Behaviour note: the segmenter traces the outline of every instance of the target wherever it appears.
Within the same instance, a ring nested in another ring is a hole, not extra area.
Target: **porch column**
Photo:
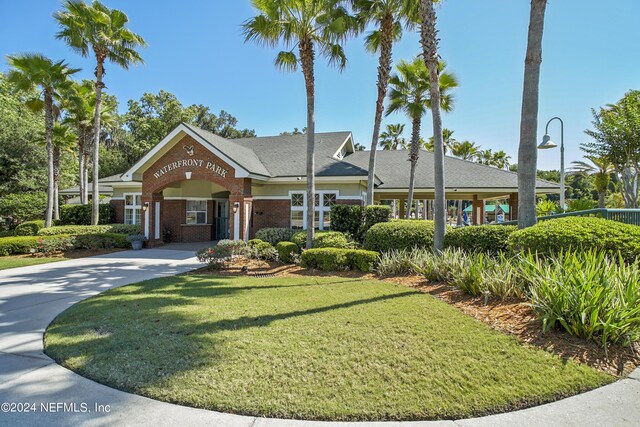
[[[473,225],[479,225],[484,224],[485,214],[484,200],[479,199],[477,195],[473,195]]]
[[[149,205],[144,215],[144,221],[148,220],[148,247],[154,247],[163,244],[163,222],[162,218],[163,210],[163,202],[164,198],[162,193],[153,193],[149,201]],[[145,224],[145,232],[147,228]],[[143,200],[143,207],[144,205],[144,198]]]
[[[399,219],[404,219],[405,217],[405,207],[406,199],[399,198]]]
[[[518,212],[519,194],[516,192],[510,194],[509,201],[509,208],[510,212],[509,214],[509,218],[512,222],[518,219]]]

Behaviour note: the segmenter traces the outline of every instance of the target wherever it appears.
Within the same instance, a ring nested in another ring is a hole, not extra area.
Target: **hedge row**
[[[123,248],[130,247],[130,243],[126,240],[126,235],[113,233],[101,233],[103,234],[71,235],[43,236],[20,236],[0,238],[0,256],[4,256],[14,254],[29,254],[33,248],[38,252],[42,252],[49,253],[59,251],[64,251],[74,249],[100,249]]]
[[[44,228],[45,224],[45,220],[36,220],[32,221],[26,221],[18,225],[15,229],[14,234],[17,236],[33,236],[37,235],[40,230]]]
[[[306,250],[302,253],[301,260],[301,266],[305,268],[317,268],[325,271],[350,269],[365,272],[371,272],[375,268],[378,258],[378,253],[373,251],[352,249],[332,248],[318,248]]]
[[[337,231],[349,234],[354,239],[361,242],[369,229],[375,224],[389,221],[391,210],[390,206],[372,205],[364,207],[357,205],[348,205],[336,204],[331,209],[331,229]]]
[[[444,244],[445,248],[458,248],[470,252],[484,252],[494,254],[509,250],[508,240],[509,236],[517,230],[517,226],[505,225],[506,226],[492,225],[477,226],[456,228],[445,235]]]
[[[91,225],[92,207],[91,203],[86,205],[64,205],[60,206],[60,225]],[[115,223],[115,210],[111,204],[99,204],[99,225],[105,225]]]
[[[421,220],[396,220],[388,222],[376,224],[370,228],[365,237],[363,248],[369,250],[380,252],[386,252],[392,250],[410,250],[416,248],[430,248],[433,246],[434,232],[434,225],[433,221]],[[447,226],[447,232],[451,232],[451,228]]]
[[[70,225],[56,226],[40,229],[37,234],[42,236],[59,235],[72,235],[95,234],[111,233],[122,234],[137,234],[141,232],[140,225],[124,224],[111,224],[107,225],[99,225],[95,226],[91,225]]]

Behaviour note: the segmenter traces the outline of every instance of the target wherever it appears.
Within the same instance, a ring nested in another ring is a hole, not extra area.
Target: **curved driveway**
[[[185,272],[198,266],[192,251],[173,249],[150,249],[139,252],[129,251],[94,257],[0,271],[0,405],[0,426],[130,425],[175,426],[199,425],[218,426],[341,426],[345,425],[410,426],[580,426],[590,425],[611,426],[640,426],[640,369],[626,379],[593,391],[546,405],[510,413],[467,420],[427,422],[387,423],[331,423],[268,419],[217,413],[160,402],[112,389],[84,378],[56,364],[42,352],[42,333],[55,316],[76,302],[111,288],[143,280]],[[10,406],[16,412],[5,412],[7,402]]]

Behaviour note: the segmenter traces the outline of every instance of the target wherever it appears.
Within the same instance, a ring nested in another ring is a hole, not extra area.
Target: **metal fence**
[[[592,209],[588,210],[564,213],[538,217],[538,221],[576,216],[586,216],[599,217],[610,220],[640,226],[640,209],[611,209],[599,208],[597,209]],[[503,225],[517,225],[519,221],[511,221],[500,223]]]

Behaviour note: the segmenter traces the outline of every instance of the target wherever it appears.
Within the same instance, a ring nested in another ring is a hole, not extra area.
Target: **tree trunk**
[[[84,141],[84,136],[81,134],[78,139],[78,150],[79,172],[79,191],[80,203],[84,205],[86,201],[84,197],[85,195],[85,172]]]
[[[410,219],[411,209],[413,203],[413,199],[415,183],[415,171],[419,157],[420,147],[420,139],[421,117],[414,117],[412,121],[412,133],[410,155],[409,159],[410,163],[410,168],[409,185],[407,201],[407,209],[405,215],[405,219]]]
[[[394,23],[392,14],[387,14],[381,19],[380,32],[380,54],[378,70],[377,93],[376,107],[371,147],[369,163],[367,194],[367,204],[371,206],[374,202],[375,171],[377,148],[381,124],[385,98],[391,70]]]
[[[461,200],[458,200],[457,215],[457,226],[462,226],[463,224],[463,200],[459,199]]]
[[[314,110],[315,106],[314,75],[314,48],[311,40],[306,39],[300,41],[299,49],[302,69],[305,81],[307,101],[307,215],[306,222],[307,232],[306,247],[312,249],[314,234],[315,198],[315,125]]]
[[[96,70],[96,100],[94,121],[93,144],[93,161],[92,204],[92,225],[98,225],[99,221],[99,149],[101,109],[101,93],[104,86],[102,79],[104,70],[103,68],[104,62],[104,58],[98,58]]]
[[[53,152],[52,136],[53,132],[53,95],[50,89],[45,89],[44,93],[45,113],[45,138],[47,157],[48,171],[47,200],[47,204],[45,220],[45,228],[51,227],[54,207],[54,175]]]
[[[54,144],[53,149],[53,187],[53,200],[54,204],[53,215],[53,219],[58,220],[60,219],[59,214],[59,197],[58,199],[59,191],[60,163],[60,147]]]
[[[598,206],[602,209],[606,207],[605,201],[606,191],[606,190],[604,191],[598,192],[598,199],[599,197]]]
[[[537,136],[540,70],[542,59],[542,42],[544,23],[544,18],[547,0],[531,0],[531,7],[524,75],[519,149],[518,154],[518,190],[519,194],[518,215],[518,227],[522,229],[537,224],[535,186],[537,167]]]
[[[446,230],[445,211],[446,207],[444,173],[444,147],[442,125],[440,110],[440,96],[438,62],[438,44],[436,24],[437,19],[432,0],[421,0],[421,41],[423,52],[423,57],[430,76],[430,99],[433,125],[434,143],[434,231],[434,252],[442,252]]]
[[[88,135],[85,142],[84,165],[84,203],[87,204],[89,203],[89,199],[88,195],[89,189],[89,172],[91,153],[91,143],[92,135]]]

